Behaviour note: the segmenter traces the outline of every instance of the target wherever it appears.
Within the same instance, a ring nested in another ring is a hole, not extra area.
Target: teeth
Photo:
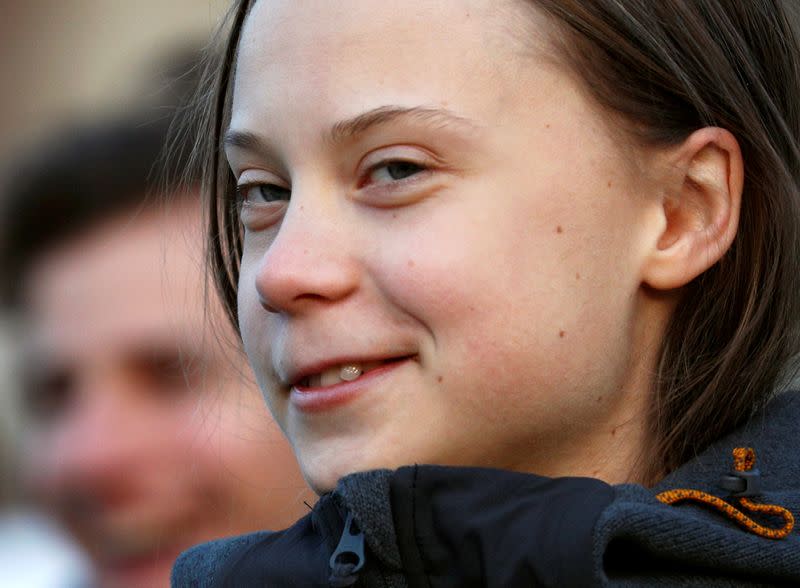
[[[303,381],[303,385],[309,387],[325,387],[335,385],[344,382],[350,382],[356,380],[366,372],[383,364],[384,362],[378,361],[376,362],[368,362],[363,364],[351,363],[332,367],[319,374],[314,375],[307,378]]]
[[[352,381],[358,378],[363,374],[363,370],[357,365],[346,365],[341,368],[339,376],[341,380],[346,381]]]
[[[363,369],[361,365],[357,364],[348,364],[346,365],[333,367],[326,370],[316,377],[311,377],[311,383],[323,387],[334,385],[346,381],[353,381],[363,374]],[[318,378],[318,382],[314,382]]]

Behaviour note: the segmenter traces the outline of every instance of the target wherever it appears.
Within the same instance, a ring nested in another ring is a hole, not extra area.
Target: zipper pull
[[[330,559],[329,564],[332,571],[329,580],[331,588],[342,588],[354,585],[358,578],[358,572],[363,568],[365,560],[364,547],[364,536],[354,519],[352,513],[348,513],[344,528],[338,545]]]

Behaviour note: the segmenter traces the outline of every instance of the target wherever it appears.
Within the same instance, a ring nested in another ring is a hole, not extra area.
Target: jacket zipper
[[[331,572],[329,580],[331,588],[342,588],[354,585],[358,579],[358,575],[365,563],[364,542],[364,537],[363,533],[354,519],[352,513],[348,512],[343,531],[339,542],[329,561]]]

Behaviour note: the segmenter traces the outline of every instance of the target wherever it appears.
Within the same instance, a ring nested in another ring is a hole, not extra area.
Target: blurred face
[[[320,492],[349,472],[418,462],[496,466],[548,474],[620,475],[602,456],[620,451],[626,460],[640,441],[639,419],[650,362],[641,324],[640,266],[648,246],[647,180],[573,77],[543,53],[550,27],[524,4],[491,0],[375,2],[367,0],[287,2],[258,1],[247,20],[241,43],[226,152],[243,201],[244,250],[239,287],[239,313],[245,348],[273,413],[292,441],[308,480]]]
[[[27,399],[34,420],[26,442],[28,482],[88,551],[97,568],[99,584],[104,587],[150,587],[168,585],[172,562],[179,552],[203,540],[260,529],[284,527],[306,511],[304,486],[289,447],[264,408],[259,394],[242,376],[235,349],[224,349],[209,329],[204,314],[200,220],[197,207],[187,203],[167,212],[144,212],[109,223],[40,260],[28,283],[33,348],[29,357]]]

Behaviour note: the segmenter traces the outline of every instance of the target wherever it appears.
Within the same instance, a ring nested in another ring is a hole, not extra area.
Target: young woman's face
[[[246,23],[240,47],[226,153],[243,197],[244,250],[239,287],[239,312],[244,345],[271,410],[292,441],[308,481],[319,491],[331,488],[339,477],[354,471],[412,463],[491,465],[548,474],[603,474],[589,464],[637,421],[648,350],[639,349],[640,266],[651,239],[642,227],[655,222],[646,196],[651,187],[576,81],[544,54],[546,27],[526,4],[493,0],[305,1],[257,1]]]

